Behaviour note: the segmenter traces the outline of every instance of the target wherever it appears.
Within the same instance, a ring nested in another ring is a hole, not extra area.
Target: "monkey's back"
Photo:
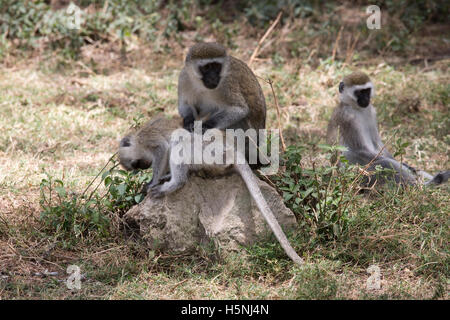
[[[175,130],[182,127],[182,120],[180,116],[175,116],[171,118],[167,118],[164,116],[158,116],[145,123],[136,133],[139,144],[146,147],[153,147],[159,144],[162,139],[169,142],[171,133]]]
[[[239,83],[234,83],[232,84],[235,90],[239,90],[245,100],[246,104],[249,106],[249,114],[247,118],[249,122],[249,127],[257,129],[265,129],[266,111],[266,104],[264,95],[261,87],[256,77],[250,68],[242,61],[230,55],[230,71],[235,75],[234,79],[240,79]]]

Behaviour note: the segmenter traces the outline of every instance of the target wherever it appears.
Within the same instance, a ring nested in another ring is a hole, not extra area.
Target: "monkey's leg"
[[[417,173],[417,170],[413,167],[412,167],[409,165],[403,162],[401,162],[401,166],[402,165],[410,170],[411,172],[416,173]]]
[[[448,171],[441,172],[435,175],[432,179],[425,183],[425,185],[438,185],[444,183],[448,181],[450,177],[450,170],[446,170]]]
[[[371,162],[371,161],[377,157],[377,154],[365,149],[361,149],[355,150],[349,149],[351,150],[346,151],[343,153],[346,159],[352,164],[366,165]]]
[[[393,159],[383,157],[378,159],[374,161],[370,168],[373,171],[377,165],[381,166],[382,168],[394,170],[393,176],[385,175],[384,173],[380,180],[384,180],[387,176],[388,179],[394,179],[395,182],[398,183],[411,185],[416,183],[416,179],[409,169]],[[373,178],[377,179],[376,175],[371,177],[371,183]]]
[[[207,120],[202,125],[207,128],[212,128],[225,129],[230,127],[236,123],[242,120],[247,116],[249,112],[249,108],[246,106],[236,106],[232,107],[228,107],[219,111],[214,114]]]

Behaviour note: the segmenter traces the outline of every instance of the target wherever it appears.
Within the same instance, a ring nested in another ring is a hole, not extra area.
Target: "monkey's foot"
[[[152,198],[161,198],[163,197],[168,193],[163,190],[162,185],[157,185],[159,186],[155,186],[149,189],[150,193],[150,194]]]

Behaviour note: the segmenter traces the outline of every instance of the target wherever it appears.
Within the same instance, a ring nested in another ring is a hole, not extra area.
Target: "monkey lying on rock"
[[[240,174],[263,216],[288,256],[299,265],[304,264],[302,260],[293,249],[263,196],[253,173],[245,159],[244,153],[234,147],[234,136],[231,144],[219,129],[210,129],[205,132],[205,136],[215,137],[214,141],[202,144],[199,149],[195,149],[195,143],[191,144],[194,139],[203,139],[203,136],[196,133],[191,133],[183,128],[183,121],[179,116],[169,119],[162,117],[157,117],[144,125],[141,129],[125,136],[121,141],[119,147],[119,162],[127,170],[147,169],[152,166],[153,172],[153,179],[146,188],[151,197],[161,197],[182,188],[187,181],[190,171],[206,170],[214,174],[220,174],[226,171],[233,170]],[[220,160],[213,163],[196,163],[190,159],[186,162],[180,161],[180,149],[184,152],[192,150],[196,153],[202,153],[210,147],[215,142],[220,148],[216,148],[214,158]],[[166,176],[170,168],[170,181],[161,183]],[[228,159],[233,159],[231,165]],[[218,155],[219,150],[223,151]]]
[[[340,104],[335,108],[328,125],[327,138],[328,144],[332,144],[339,143],[347,148],[344,154],[349,163],[354,164],[366,165],[372,162],[369,169],[372,170],[378,165],[385,168],[394,170],[394,182],[411,185],[421,183],[421,179],[425,179],[425,185],[436,185],[446,182],[450,176],[450,170],[444,171],[433,176],[423,171],[419,171],[406,164],[396,161],[391,154],[387,151],[382,142],[377,127],[376,111],[370,101],[374,94],[374,86],[368,76],[361,72],[355,72],[345,77],[339,86],[340,98]],[[376,179],[371,176],[368,186],[373,185]]]

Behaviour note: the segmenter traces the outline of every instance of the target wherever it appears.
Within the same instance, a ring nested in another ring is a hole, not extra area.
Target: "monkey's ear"
[[[340,82],[339,87],[339,91],[341,94],[344,90],[344,82]]]

